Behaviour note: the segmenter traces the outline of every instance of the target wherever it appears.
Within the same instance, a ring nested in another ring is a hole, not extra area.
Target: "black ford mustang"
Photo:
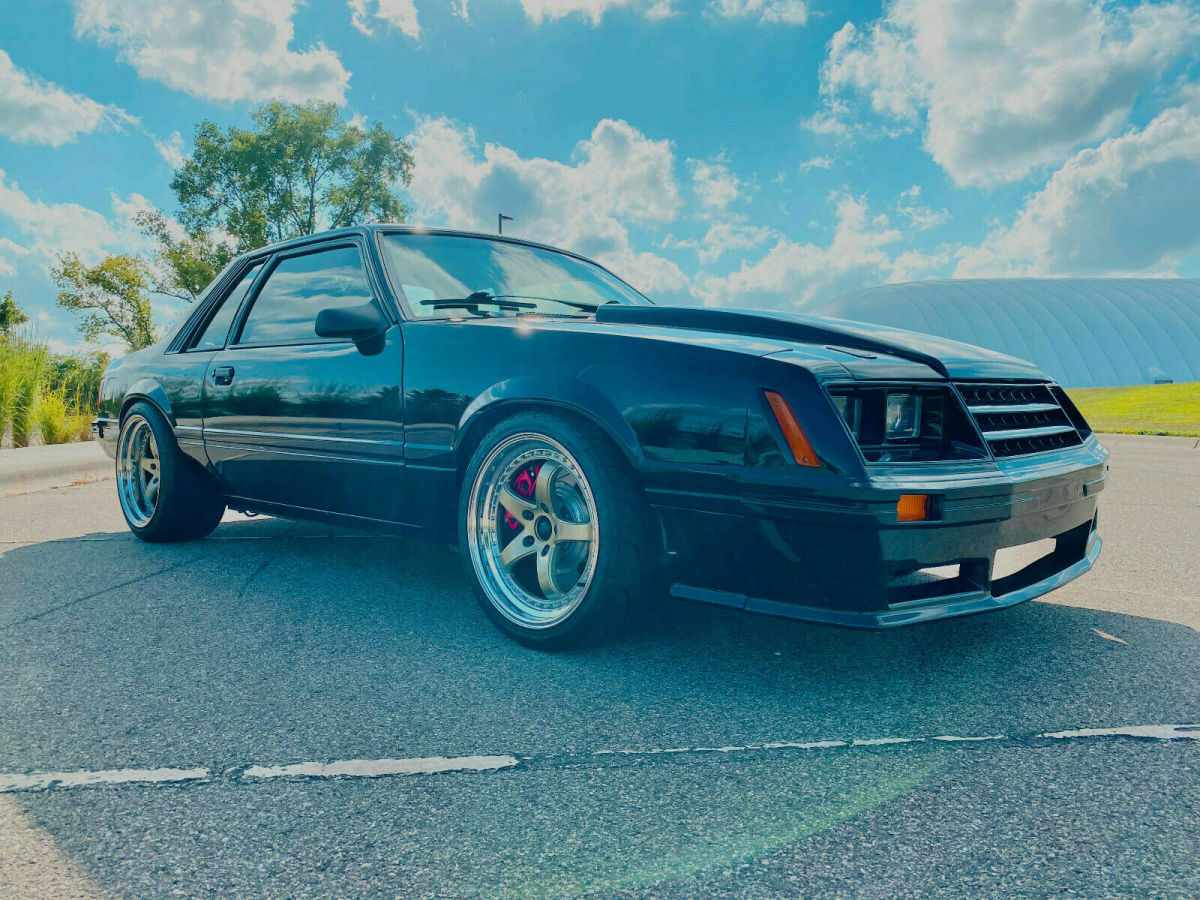
[[[788,314],[655,306],[608,271],[578,256],[514,239],[396,226],[375,226],[321,234],[254,251],[232,262],[185,320],[155,346],[117,360],[105,374],[94,435],[115,458],[120,502],[131,530],[148,542],[200,538],[214,529],[226,508],[397,530],[458,543],[485,612],[508,634],[533,646],[559,647],[606,635],[663,575],[676,597],[834,624],[878,628],[1000,608],[1043,594],[1088,570],[1100,550],[1095,503],[1106,478],[1106,453],[1064,392],[1028,363],[966,345],[901,331]],[[1015,573],[992,576],[997,550],[1053,538],[1048,552]]]

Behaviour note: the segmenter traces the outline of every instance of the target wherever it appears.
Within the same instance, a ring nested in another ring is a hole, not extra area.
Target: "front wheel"
[[[645,508],[628,464],[604,435],[589,427],[548,413],[527,413],[502,422],[484,438],[468,466],[460,502],[460,544],[481,605],[493,622],[512,638],[531,646],[550,650],[592,642],[614,633],[625,621],[627,610],[641,599],[649,560]]]
[[[157,409],[147,402],[138,402],[131,407],[122,420],[116,451],[116,482],[121,508],[130,530],[141,539],[151,542],[168,542],[200,538],[210,533],[220,521],[226,506],[210,476],[180,450],[169,425]]]

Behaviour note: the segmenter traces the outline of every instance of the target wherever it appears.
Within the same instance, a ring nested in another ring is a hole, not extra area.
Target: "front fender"
[[[481,393],[463,410],[456,430],[455,449],[458,453],[464,445],[472,445],[481,435],[477,433],[496,423],[505,408],[519,405],[559,407],[591,421],[609,435],[633,463],[645,462],[645,453],[633,429],[611,399],[594,385],[578,377],[546,378],[542,376],[518,376],[496,383]],[[579,376],[586,376],[586,369]]]

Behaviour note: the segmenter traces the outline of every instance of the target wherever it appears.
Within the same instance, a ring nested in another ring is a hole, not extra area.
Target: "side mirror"
[[[321,311],[315,320],[315,331],[318,336],[329,338],[344,338],[359,343],[367,341],[382,334],[387,328],[386,321],[374,302],[352,307],[327,308]]]

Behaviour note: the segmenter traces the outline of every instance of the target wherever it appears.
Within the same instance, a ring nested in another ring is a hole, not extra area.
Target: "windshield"
[[[432,234],[384,233],[379,243],[386,268],[412,318],[441,318],[458,315],[503,316],[530,314],[562,316],[586,315],[597,306],[613,302],[625,305],[645,305],[649,301],[600,267],[561,253],[487,238]]]

